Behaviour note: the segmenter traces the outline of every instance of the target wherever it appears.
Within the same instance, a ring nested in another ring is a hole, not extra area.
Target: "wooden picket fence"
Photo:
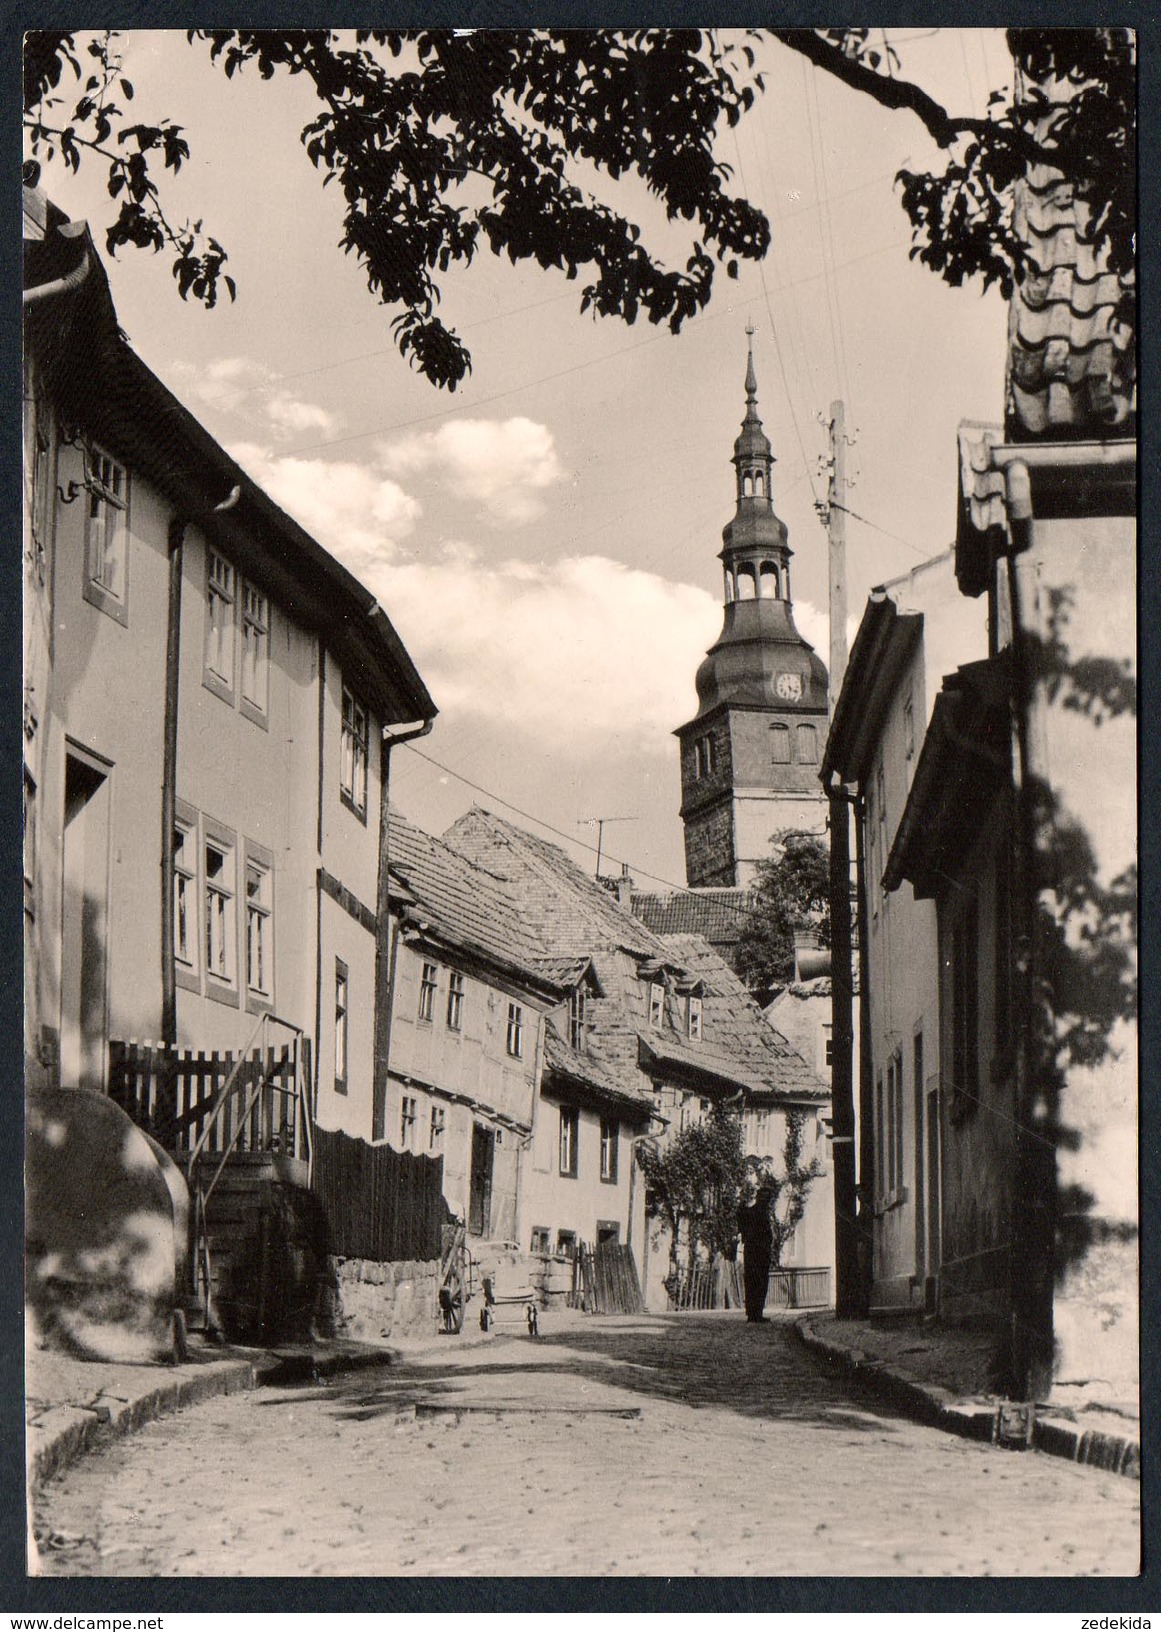
[[[110,1040],[109,1095],[141,1127],[172,1153],[187,1153],[195,1147],[238,1058],[231,1052],[179,1050],[152,1041]],[[228,1151],[275,1153],[306,1159],[304,1084],[310,1080],[310,1040],[302,1036],[279,1045],[255,1050],[243,1060],[233,1092],[210,1131],[205,1150],[210,1154]],[[245,1115],[252,1088],[261,1088]]]
[[[322,1203],[328,1220],[330,1237],[329,1250],[337,1256],[386,1262],[439,1260],[441,1253],[443,1228],[450,1216],[442,1195],[443,1159],[417,1155],[315,1128],[312,1186]]]
[[[698,1261],[691,1267],[680,1271],[669,1289],[670,1309],[679,1312],[742,1307],[744,1303],[740,1265],[735,1261],[716,1259],[712,1261]]]
[[[677,1312],[744,1307],[743,1267],[736,1261],[715,1260],[696,1263],[691,1270],[682,1270],[670,1288],[670,1309]],[[823,1267],[775,1268],[770,1273],[766,1302],[768,1308],[806,1309],[830,1306],[830,1268]]]
[[[574,1264],[573,1291],[569,1303],[592,1314],[632,1314],[644,1311],[644,1301],[631,1251],[627,1244],[607,1242],[593,1246],[584,1244],[579,1245]]]

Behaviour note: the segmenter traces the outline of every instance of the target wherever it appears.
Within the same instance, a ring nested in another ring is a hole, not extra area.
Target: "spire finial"
[[[753,347],[752,343],[755,330],[752,321],[747,321],[746,332],[748,339],[748,356],[745,386],[748,405],[756,403],[757,384],[753,361]]]

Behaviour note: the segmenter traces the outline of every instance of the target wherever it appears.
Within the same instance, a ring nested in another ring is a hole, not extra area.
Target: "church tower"
[[[690,887],[744,885],[753,880],[756,863],[772,854],[771,836],[786,829],[822,832],[827,807],[817,772],[828,723],[828,679],[825,665],[795,627],[791,596],[789,530],[773,509],[771,486],[774,457],[757,412],[757,389],[750,326],[745,415],[732,457],[736,475],[736,510],[723,531],[724,619],[721,633],[696,672],[698,711],[692,720],[678,729],[687,882]]]

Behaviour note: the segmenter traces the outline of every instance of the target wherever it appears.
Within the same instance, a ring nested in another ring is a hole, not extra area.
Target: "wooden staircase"
[[[188,1274],[183,1309],[187,1328],[246,1342],[283,1341],[308,1329],[322,1248],[321,1210],[310,1189],[313,1153],[309,1091],[309,1043],[301,1029],[268,1013],[259,1018],[245,1048],[236,1056],[205,1055],[134,1044],[117,1044],[109,1091],[137,1122],[169,1148],[186,1178],[190,1195]]]

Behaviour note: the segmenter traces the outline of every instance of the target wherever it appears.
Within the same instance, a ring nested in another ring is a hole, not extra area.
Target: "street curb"
[[[202,1375],[176,1378],[126,1402],[81,1407],[66,1405],[51,1408],[40,1421],[47,1430],[45,1440],[29,1456],[28,1477],[30,1493],[35,1494],[41,1485],[89,1452],[113,1440],[138,1431],[149,1422],[217,1396],[253,1389],[259,1376],[260,1360],[218,1361]],[[39,1429],[41,1425],[28,1425],[25,1433],[30,1438]],[[65,1419],[58,1426],[50,1423],[53,1416]]]
[[[248,1357],[208,1360],[203,1371],[174,1377],[128,1401],[106,1402],[100,1395],[92,1406],[62,1405],[50,1407],[35,1423],[26,1424],[26,1444],[36,1436],[44,1439],[28,1456],[28,1489],[35,1496],[43,1484],[88,1453],[135,1432],[155,1420],[218,1397],[257,1388],[323,1380],[339,1374],[392,1363],[397,1351],[374,1347],[344,1350],[311,1349],[305,1345],[255,1352]]]
[[[964,1437],[993,1444],[1010,1443],[1001,1433],[1001,1416],[1006,1402],[961,1400],[945,1388],[919,1381],[908,1373],[855,1349],[830,1341],[815,1332],[812,1317],[805,1316],[792,1323],[797,1337],[809,1350],[868,1384],[879,1394],[918,1420]],[[1027,1448],[1140,1481],[1141,1444],[1133,1438],[1080,1428],[1064,1417],[1039,1414],[1033,1409],[1030,1434],[1018,1448]]]

